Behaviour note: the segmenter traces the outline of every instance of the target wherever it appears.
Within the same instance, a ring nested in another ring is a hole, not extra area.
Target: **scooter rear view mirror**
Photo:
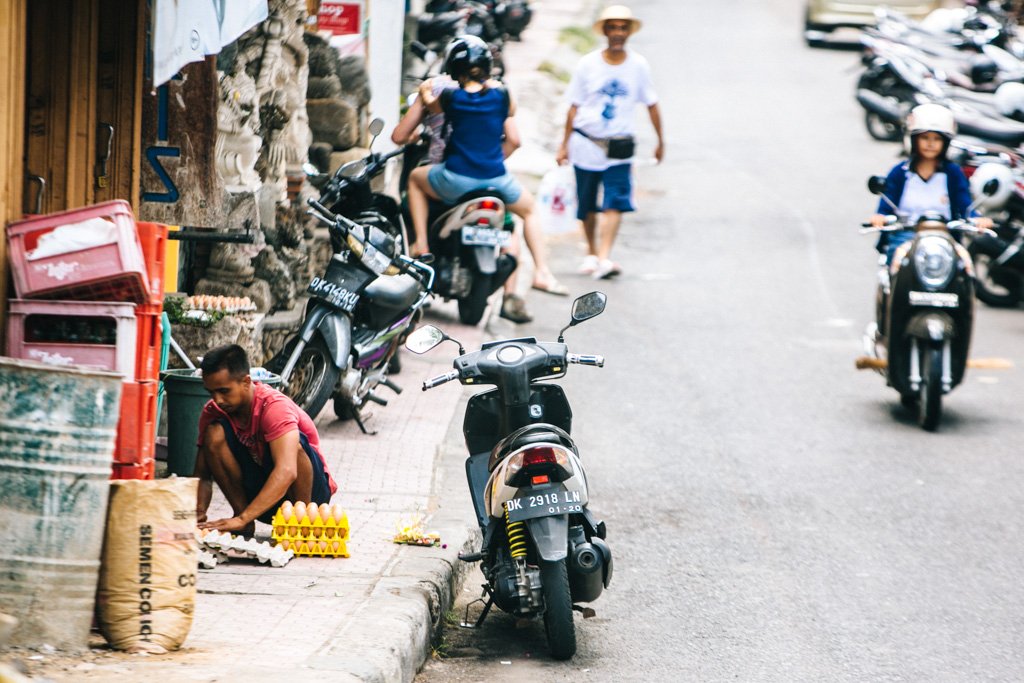
[[[881,194],[884,192],[886,184],[886,178],[882,176],[871,176],[868,181],[868,188],[871,193],[876,195]]]
[[[417,354],[422,354],[432,349],[444,341],[447,337],[441,330],[432,325],[426,325],[415,330],[407,339],[405,345],[407,349]]]
[[[564,340],[564,332],[569,328],[599,315],[605,310],[607,299],[605,294],[599,291],[595,291],[583,295],[579,297],[574,301],[571,313],[571,321],[559,332],[558,341],[561,344]]]
[[[369,147],[372,148],[375,140],[384,129],[384,123],[382,119],[378,118],[375,118],[369,123],[368,130],[371,136]]]
[[[983,186],[982,190],[983,194],[990,197],[995,195],[998,191],[1000,186],[1000,181],[996,178],[992,178],[986,182]]]
[[[605,309],[607,298],[605,294],[601,292],[595,291],[581,296],[574,301],[571,314],[572,321],[569,326],[574,325],[600,315]]]

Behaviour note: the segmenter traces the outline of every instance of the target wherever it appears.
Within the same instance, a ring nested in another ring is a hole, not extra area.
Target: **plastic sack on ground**
[[[577,202],[574,170],[571,165],[563,165],[552,169],[543,176],[537,189],[537,200],[538,218],[544,232],[550,234],[563,234],[577,230]]]
[[[162,653],[180,647],[189,633],[193,618],[196,590],[195,586],[198,563],[198,545],[194,534],[198,479],[173,477],[159,480],[127,480],[111,482],[110,497],[97,600],[99,626],[112,648],[135,652]]]

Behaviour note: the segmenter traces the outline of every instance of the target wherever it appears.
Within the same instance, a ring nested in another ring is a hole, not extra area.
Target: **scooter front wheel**
[[[322,337],[318,334],[303,349],[289,378],[286,394],[313,419],[315,420],[334,391],[341,372],[336,366]],[[284,358],[287,358],[293,344],[288,344]]]
[[[576,638],[571,595],[565,559],[551,562],[540,560],[540,569],[542,588],[545,603],[544,622],[548,645],[553,658],[557,660],[567,660],[573,657],[576,651]]]
[[[921,352],[921,371],[922,379],[920,389],[920,403],[918,417],[919,425],[928,432],[936,430],[941,419],[942,381],[942,347],[928,347]]]

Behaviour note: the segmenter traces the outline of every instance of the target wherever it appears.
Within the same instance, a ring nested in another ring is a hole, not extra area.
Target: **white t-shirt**
[[[948,184],[946,172],[935,172],[926,182],[917,173],[908,172],[905,186],[899,202],[899,210],[908,217],[909,225],[916,223],[922,214],[929,212],[938,212],[948,220],[951,216],[950,199],[948,193]]]
[[[577,106],[574,127],[597,139],[634,134],[634,112],[638,102],[648,107],[658,102],[652,83],[648,61],[638,54],[629,50],[622,64],[610,65],[604,59],[600,49],[583,56],[569,83],[567,94],[570,104]],[[629,159],[608,159],[603,148],[577,133],[573,133],[569,140],[568,151],[570,160],[575,166],[588,170],[601,171],[614,164],[629,163]]]

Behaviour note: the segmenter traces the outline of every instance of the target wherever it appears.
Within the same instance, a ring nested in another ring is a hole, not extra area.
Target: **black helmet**
[[[490,76],[492,65],[492,55],[489,47],[481,38],[474,36],[465,35],[454,38],[446,48],[443,70],[456,79],[468,73],[470,69],[477,67],[481,69],[486,77]]]
[[[994,82],[999,74],[999,69],[994,60],[984,55],[978,55],[971,59],[970,76],[972,81],[976,84],[985,84]]]

